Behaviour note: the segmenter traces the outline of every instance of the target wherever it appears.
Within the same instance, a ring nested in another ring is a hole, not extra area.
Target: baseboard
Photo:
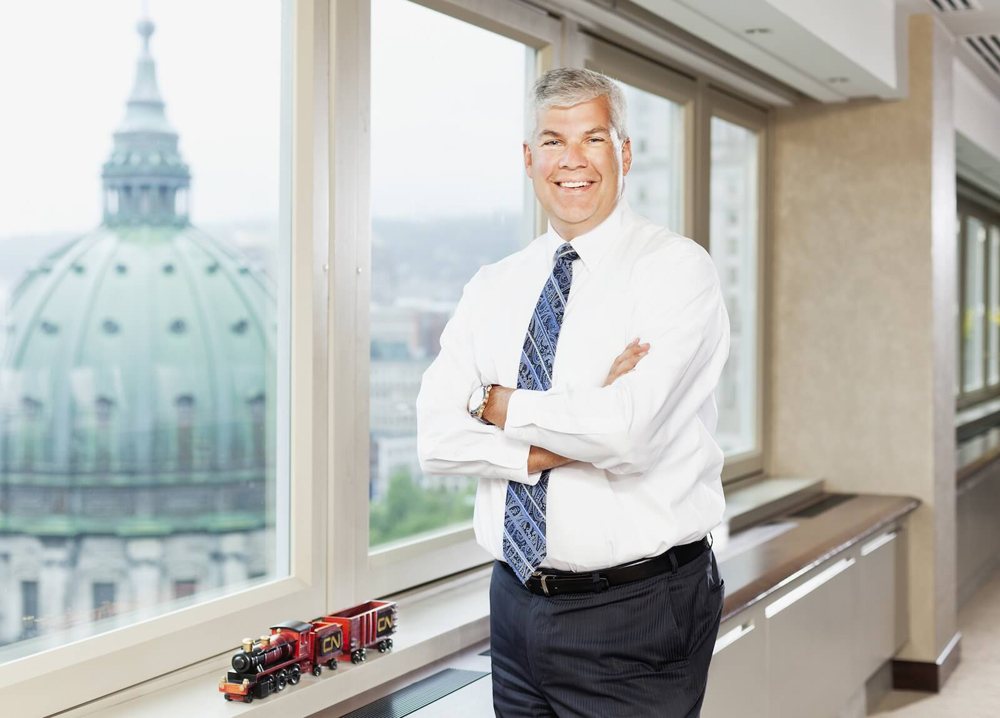
[[[894,659],[892,663],[892,680],[894,689],[935,693],[939,693],[959,662],[961,653],[961,633],[957,631],[935,662],[913,661]]]

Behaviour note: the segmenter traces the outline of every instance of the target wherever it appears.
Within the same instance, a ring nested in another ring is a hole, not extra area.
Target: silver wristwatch
[[[481,386],[474,391],[470,397],[468,406],[469,412],[472,417],[485,424],[490,424],[490,422],[484,419],[483,416],[493,384]]]

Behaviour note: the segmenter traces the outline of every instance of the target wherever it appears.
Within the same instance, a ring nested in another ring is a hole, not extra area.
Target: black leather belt
[[[537,569],[524,585],[533,593],[548,597],[574,593],[596,593],[616,585],[652,577],[670,571],[674,571],[697,558],[711,548],[712,542],[708,536],[699,541],[674,547],[655,557],[597,571],[576,573],[544,569]],[[513,573],[508,564],[503,564]]]

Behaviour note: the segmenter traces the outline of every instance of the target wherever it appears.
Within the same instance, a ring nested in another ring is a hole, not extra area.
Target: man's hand
[[[648,353],[649,343],[639,344],[636,337],[614,361],[607,378],[603,386],[605,387],[611,384],[619,377],[631,371],[636,366],[640,359]]]
[[[483,412],[483,418],[490,423],[503,429],[506,422],[507,408],[510,396],[514,390],[500,385],[493,385],[488,398],[487,404]]]

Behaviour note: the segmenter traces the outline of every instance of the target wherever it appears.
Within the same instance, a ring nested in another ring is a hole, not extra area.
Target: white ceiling
[[[1000,34],[1000,0],[936,0],[946,11],[939,10],[932,0],[632,0],[636,4],[811,97],[822,102],[835,102],[860,97],[898,98],[906,93],[906,20],[914,13],[933,13],[956,38],[956,54],[1000,98],[1000,72],[994,72],[965,41],[970,36]],[[951,10],[950,4],[970,3],[973,9]]]

